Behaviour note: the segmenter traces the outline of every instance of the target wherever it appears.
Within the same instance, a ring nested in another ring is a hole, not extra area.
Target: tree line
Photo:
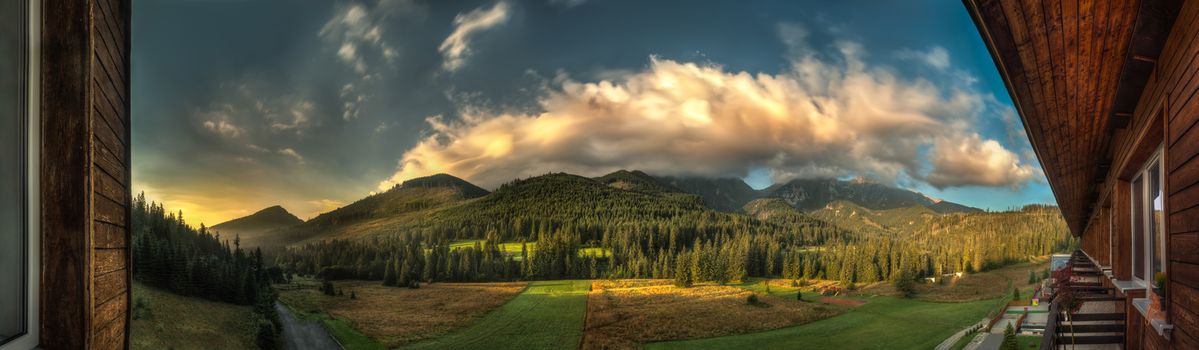
[[[241,248],[237,237],[223,240],[219,234],[210,234],[203,224],[198,228],[187,225],[182,212],[167,212],[161,203],[147,202],[143,192],[134,198],[131,215],[133,242],[133,278],[142,283],[180,295],[243,305],[253,305],[258,318],[258,344],[264,348],[275,348],[278,331],[278,320],[273,305],[276,296],[269,283],[283,277],[279,268],[267,268],[260,250],[247,251]]]

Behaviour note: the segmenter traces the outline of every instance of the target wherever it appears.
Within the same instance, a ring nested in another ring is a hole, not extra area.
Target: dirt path
[[[282,348],[286,350],[334,350],[342,348],[328,333],[319,321],[314,321],[300,320],[293,316],[289,310],[279,302],[275,302],[275,307],[282,325],[282,331],[280,336],[282,343]]]

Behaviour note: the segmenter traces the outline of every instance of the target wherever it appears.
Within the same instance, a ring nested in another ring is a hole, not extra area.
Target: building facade
[[[1116,313],[1123,313],[1123,330],[1091,339],[1116,340],[1125,349],[1199,349],[1199,156],[1199,43],[1199,1],[1161,0],[1081,1],[1045,0],[1021,1],[964,0],[1003,78],[1072,233],[1079,238],[1083,259],[1101,270],[1098,281],[1116,304]]]

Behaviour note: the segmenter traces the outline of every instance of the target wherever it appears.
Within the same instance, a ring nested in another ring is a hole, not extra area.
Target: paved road
[[[955,343],[968,333],[969,330],[976,327],[985,326],[989,320],[984,318],[984,319],[977,323],[967,327],[956,333],[950,337],[946,339],[935,348],[935,350],[947,350],[951,348]]]
[[[280,336],[284,350],[333,350],[342,349],[340,345],[331,337],[319,321],[300,320],[293,316],[287,308],[277,301],[275,307],[282,325],[282,334]]]

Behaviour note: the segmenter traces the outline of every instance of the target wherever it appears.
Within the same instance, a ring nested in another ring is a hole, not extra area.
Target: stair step
[[[1078,299],[1085,302],[1090,301],[1125,301],[1126,298],[1114,296],[1100,295],[1098,296],[1083,296]]]
[[[1067,336],[1062,336],[1058,338],[1057,344],[1060,345],[1074,344],[1081,345],[1115,344],[1124,344],[1124,336],[1077,336],[1073,337]]]
[[[1088,313],[1084,314],[1075,314],[1070,317],[1071,322],[1072,321],[1123,321],[1126,319],[1126,315],[1122,313]]]
[[[1085,325],[1076,325],[1072,326],[1066,325],[1059,325],[1056,331],[1060,334],[1065,334],[1072,333],[1076,334],[1087,333],[1124,333],[1125,329],[1125,324],[1087,324]]]

